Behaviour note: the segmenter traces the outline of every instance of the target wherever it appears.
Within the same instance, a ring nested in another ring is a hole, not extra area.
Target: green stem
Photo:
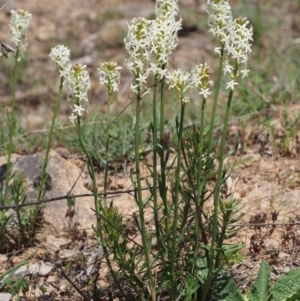
[[[217,105],[221,84],[223,70],[224,52],[223,45],[221,49],[221,54],[219,64],[218,75],[215,90],[213,105],[211,118],[209,131],[208,136],[208,156],[210,156],[212,149],[212,139],[214,128],[216,115],[216,111]],[[208,273],[205,285],[204,284],[201,296],[201,301],[205,301],[211,286],[213,269],[214,252],[211,248],[210,253],[208,260]],[[218,204],[219,200],[215,198],[220,192],[214,194],[214,214],[218,208]],[[216,237],[216,232],[213,231],[212,238],[211,247],[213,247],[215,243]],[[208,160],[205,168],[208,172],[210,159]],[[218,216],[213,216],[214,223]]]
[[[217,105],[220,89],[222,77],[223,67],[224,56],[223,55],[224,50],[222,46],[220,59],[219,63],[218,76],[216,84],[214,97],[213,104],[211,119],[208,137],[208,150],[209,154],[212,148],[212,137],[214,129],[216,115],[216,111]]]
[[[106,195],[108,187],[108,178],[109,160],[109,130],[107,130],[106,133],[106,153],[104,179],[104,192],[103,207],[106,208],[107,206],[107,197]],[[106,121],[107,127],[109,127],[110,121],[110,106],[111,98],[111,94],[109,91],[108,97],[107,112]]]
[[[164,137],[165,133],[164,132],[165,128],[164,130],[165,102],[165,77],[163,77],[161,81],[161,96],[160,117],[160,165],[161,169],[160,190],[160,195],[162,199],[163,207],[163,212],[165,227],[165,231],[168,235],[169,233],[169,216],[167,198],[167,193],[166,172],[166,164],[164,156]],[[169,248],[169,240],[167,240],[168,250]],[[165,66],[163,66],[164,70]]]
[[[225,146],[229,120],[230,115],[231,105],[233,94],[233,90],[231,90],[229,94],[227,104],[225,117],[224,126],[223,130],[219,155],[219,164],[218,171],[216,188],[214,196],[214,208],[213,223],[212,236],[211,247],[212,255],[214,255],[214,249],[216,240],[217,232],[218,220],[219,202],[220,190],[221,192],[222,185],[224,181],[223,176],[223,167],[225,155]],[[215,267],[218,268],[218,266]],[[217,246],[220,247],[222,246]]]
[[[203,163],[202,159],[203,155],[203,151],[204,145],[203,147],[204,133],[204,117],[206,106],[206,100],[207,99],[203,98],[201,110],[200,134],[199,141],[197,156],[198,154],[197,182],[197,189],[195,201],[195,204],[197,216],[197,222],[199,226],[201,232],[201,236],[204,244],[207,245],[207,238],[202,219],[202,209],[204,204],[204,200],[203,199],[204,197],[203,188],[204,190],[206,185],[202,183],[202,181],[206,182],[204,178],[202,178],[203,168]],[[196,259],[198,252],[198,241],[197,239],[194,251],[194,257],[196,261]],[[205,250],[206,256],[208,260],[209,256],[209,255],[207,250]]]
[[[99,214],[98,192],[98,191],[96,179],[94,167],[92,159],[90,155],[85,146],[82,136],[82,132],[80,122],[80,118],[78,115],[76,125],[79,142],[81,147],[83,151],[87,157],[88,161],[88,171],[91,178],[92,179],[93,187],[94,203],[96,215]],[[100,228],[100,223],[97,218],[97,232],[101,231]]]
[[[147,234],[145,225],[144,214],[144,206],[142,194],[141,176],[140,163],[140,156],[139,152],[140,146],[140,120],[141,102],[142,98],[141,96],[140,87],[138,87],[137,101],[136,108],[136,114],[135,137],[135,156],[136,178],[137,182],[135,186],[136,186],[137,192],[135,193],[139,209],[140,224],[141,230],[142,242],[144,250],[146,267],[149,280],[149,285],[151,292],[151,297],[153,301],[156,300],[155,292],[155,288],[152,274],[150,260],[150,253],[149,246],[147,240]]]
[[[14,69],[13,82],[12,96],[11,109],[11,113],[9,119],[10,127],[9,134],[9,138],[7,150],[7,162],[6,173],[5,182],[4,201],[5,205],[7,205],[8,197],[7,199],[8,193],[8,191],[9,181],[11,177],[12,168],[11,163],[11,156],[13,149],[13,137],[15,133],[16,124],[15,109],[15,105],[16,93],[18,77],[19,57],[19,49],[17,48],[16,52]]]
[[[177,236],[178,213],[179,207],[179,189],[181,181],[180,177],[181,163],[181,149],[182,141],[183,123],[184,119],[185,103],[183,103],[184,95],[181,95],[181,111],[180,118],[178,135],[177,156],[177,164],[175,174],[175,190],[173,199],[174,213],[173,212],[174,218],[172,226],[172,243],[170,263],[170,274],[171,296],[170,300],[176,300],[177,296],[177,287],[175,271],[176,256]]]
[[[215,266],[214,264],[215,252],[216,240],[218,229],[218,222],[219,200],[221,188],[224,181],[223,176],[223,166],[225,155],[225,149],[226,139],[231,108],[231,104],[233,95],[233,91],[231,90],[228,97],[227,105],[226,110],[223,130],[220,148],[219,153],[219,164],[217,176],[217,180],[216,187],[214,193],[214,201],[213,222],[212,235],[210,251],[210,256],[208,266],[208,276],[207,281],[205,287],[206,295],[203,294],[202,300],[204,301],[211,285],[212,279],[216,276],[212,274],[214,270],[218,269],[219,265],[219,262],[215,262]],[[222,246],[218,245],[218,247],[220,250]],[[220,251],[218,249],[217,258]]]
[[[156,75],[154,76],[153,95],[153,177],[152,175],[153,181],[153,193],[152,191],[153,199],[153,205],[154,219],[156,235],[157,240],[159,248],[163,249],[162,243],[161,242],[160,231],[160,227],[158,215],[158,200],[157,185],[158,181],[157,164],[157,149],[158,145],[157,130],[158,132],[157,123],[157,96],[158,76]],[[161,257],[163,265],[164,268],[165,266],[165,260],[163,254]]]
[[[47,180],[47,176],[46,171],[49,160],[49,157],[52,139],[54,128],[55,123],[62,95],[62,89],[64,80],[63,76],[60,81],[60,83],[59,90],[57,95],[56,102],[53,115],[49,133],[47,142],[46,151],[46,152],[43,165],[41,171],[40,178],[39,189],[37,197],[37,201],[41,200],[45,184]]]
[[[18,206],[20,203],[20,199],[23,198],[24,194],[19,192],[22,192],[23,178],[20,176],[15,179],[14,186],[13,198],[16,205]],[[26,242],[25,232],[23,223],[22,218],[20,212],[20,208],[17,207],[16,210],[17,217],[20,230],[21,242],[24,243]]]

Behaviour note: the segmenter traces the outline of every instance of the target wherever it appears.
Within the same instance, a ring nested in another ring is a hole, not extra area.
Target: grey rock
[[[84,187],[84,173],[75,165],[69,161],[63,158],[56,152],[52,150],[50,153],[50,159],[48,163],[47,172],[49,176],[44,193],[43,199],[49,199],[62,197],[70,193],[74,195],[91,194],[89,190]],[[51,229],[57,234],[62,230],[72,227],[76,222],[76,227],[90,228],[92,224],[97,223],[92,210],[94,207],[93,197],[80,197],[75,200],[75,214],[72,219],[65,216],[68,208],[66,198],[45,203],[43,214],[44,220],[51,225]],[[13,154],[11,160],[13,164],[13,173],[18,174],[24,174],[26,181],[27,198],[26,202],[32,202],[36,201],[36,196],[38,189],[40,171],[45,155],[43,152],[37,154],[22,156]],[[0,157],[0,166],[6,163],[6,157]]]
[[[11,300],[12,295],[9,293],[0,293],[0,301],[7,301]]]

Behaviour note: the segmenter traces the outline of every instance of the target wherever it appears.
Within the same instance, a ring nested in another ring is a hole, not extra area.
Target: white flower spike
[[[12,10],[11,13],[11,21],[9,26],[11,30],[12,33],[11,40],[14,44],[16,48],[20,58],[22,57],[28,44],[27,41],[27,35],[32,17],[32,14],[31,14],[26,11],[19,9],[17,10]]]

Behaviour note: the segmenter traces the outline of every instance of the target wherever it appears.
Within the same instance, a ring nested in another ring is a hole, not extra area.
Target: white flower
[[[199,94],[202,95],[206,99],[211,93],[209,89],[209,87],[214,83],[210,80],[210,76],[211,72],[209,66],[205,63],[203,64],[197,64],[195,68],[192,71],[191,83],[193,87],[195,87],[199,90]]]
[[[208,14],[208,20],[209,30],[212,34],[214,38],[215,37],[222,42],[224,42],[224,40],[229,33],[230,29],[230,22],[232,22],[232,16],[231,9],[229,3],[225,0],[208,0],[207,2]]]
[[[201,88],[199,92],[200,95],[203,95],[204,100],[205,99],[210,95],[211,95],[212,92],[210,92],[209,88]]]
[[[147,20],[143,18],[137,18],[132,20],[128,25],[128,34],[125,40],[125,46],[128,56],[126,60],[126,65],[128,69],[132,71],[135,76],[135,83],[132,84],[132,90],[135,94],[139,90],[146,88],[142,85],[147,82],[145,80],[151,72],[160,81],[166,74],[166,67],[171,54],[177,45],[177,34],[181,27],[182,19],[177,17],[179,11],[178,6],[178,0],[156,0],[155,9],[155,20]]]
[[[227,83],[226,89],[231,89],[233,91],[234,90],[234,86],[239,84],[233,80],[231,80],[231,81]]]
[[[88,103],[88,96],[87,94],[91,87],[90,82],[89,75],[86,69],[86,65],[76,64],[70,64],[65,67],[65,71],[66,81],[68,85],[69,92],[68,93],[68,101],[72,103],[74,107],[72,115],[70,117],[71,122],[74,123],[77,117],[81,117],[83,112],[87,109],[85,107]]]
[[[100,68],[97,69],[99,74],[99,80],[100,84],[106,86],[108,90],[109,94],[110,94],[114,91],[118,91],[118,85],[120,81],[120,71],[122,68],[117,66],[117,64],[112,62],[106,62],[100,64]]]
[[[153,74],[157,76],[157,80],[159,81],[160,80],[167,75],[168,70],[166,69],[161,68],[157,63],[150,63],[150,67],[148,68],[148,72]]]
[[[223,70],[224,74],[229,73],[230,75],[234,75],[233,74],[234,67],[233,66],[229,64],[228,60],[226,60],[224,64]]]
[[[169,73],[168,73],[166,77],[166,81],[168,84],[170,89],[174,88],[177,92],[179,97],[181,98],[183,102],[187,102],[187,100],[184,95],[186,91],[191,85],[190,79],[191,77],[190,73],[179,69],[177,70],[173,70]]]
[[[150,36],[151,32],[151,21],[144,18],[134,18],[128,25],[128,34],[124,41],[126,50],[129,57],[129,61],[134,64],[136,60],[143,63],[148,60],[150,50],[151,38]]]
[[[221,56],[221,53],[222,47],[216,47],[215,46],[214,51],[218,56]]]
[[[70,51],[66,46],[62,45],[57,45],[56,47],[52,48],[50,53],[49,56],[50,58],[58,68],[59,70],[63,70],[70,62]],[[60,75],[62,76],[62,72]]]
[[[241,73],[244,78],[249,72],[246,67],[247,66],[248,56],[251,52],[251,41],[253,41],[253,29],[248,20],[244,18],[239,18],[233,19],[232,16],[231,9],[227,0],[207,0],[208,12],[208,21],[209,29],[213,36],[219,40],[221,47],[215,48],[215,51],[219,56],[224,55],[225,60],[224,69],[223,67],[224,74],[229,73],[230,77],[236,80]],[[237,82],[233,81],[227,83],[227,89],[233,89]],[[241,72],[237,71],[242,68]]]
[[[247,69],[243,69],[241,70],[240,71],[241,75],[242,73],[242,78],[243,78],[248,75],[248,73],[251,71]]]
[[[12,33],[11,40],[14,44],[18,51],[19,51],[20,57],[22,56],[27,46],[27,35],[29,28],[32,16],[31,14],[23,10],[19,9],[17,10],[12,10],[11,13],[11,19],[9,27],[10,27]]]
[[[73,112],[71,116],[69,116],[69,120],[70,120],[72,124],[75,124],[75,122],[77,118],[76,114],[75,116]]]
[[[178,5],[178,0],[156,0],[155,11],[157,18],[165,18],[167,19],[170,15],[174,16],[178,15],[179,10]]]
[[[74,113],[78,115],[78,116],[82,116],[82,114],[85,110],[85,108],[83,108],[81,104],[79,105],[74,104],[73,114]]]
[[[167,64],[170,55],[177,46],[177,36],[178,32],[181,28],[182,19],[180,18],[176,20],[179,10],[177,0],[157,0],[155,8],[156,19],[152,23],[151,29],[152,31],[152,48],[151,52],[155,52],[155,61],[160,67],[164,64]]]
[[[149,73],[148,73],[147,69],[150,57],[151,35],[151,21],[147,20],[143,18],[134,18],[128,25],[128,34],[124,41],[125,41],[125,46],[128,56],[128,57],[125,61],[127,68],[132,71],[135,76],[135,83],[132,82],[131,89],[134,93],[138,93],[139,90],[143,89],[143,83],[146,83],[146,79]]]
[[[190,98],[186,96],[182,99],[183,104],[184,103],[185,104],[189,102],[190,102]]]

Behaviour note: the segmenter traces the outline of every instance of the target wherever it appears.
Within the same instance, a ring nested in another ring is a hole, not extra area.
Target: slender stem
[[[227,104],[224,124],[222,136],[220,149],[219,154],[219,164],[218,171],[216,188],[214,196],[214,206],[213,223],[212,236],[211,247],[212,255],[214,255],[214,249],[216,240],[217,232],[218,221],[219,199],[220,193],[222,185],[224,181],[223,176],[223,168],[226,139],[228,127],[229,118],[230,114],[232,98],[233,94],[233,90],[231,90],[229,94]]]
[[[22,188],[23,178],[21,177],[17,177],[15,180],[14,184],[13,199],[16,205],[19,205],[20,201],[20,198],[22,198],[24,194],[20,193]],[[20,230],[21,242],[24,243],[26,242],[25,238],[25,234],[24,227],[20,212],[20,208],[17,207],[16,211],[18,222],[18,223]]]
[[[155,225],[156,237],[158,244],[159,248],[162,248],[160,234],[160,227],[158,215],[158,202],[157,185],[158,181],[157,164],[157,149],[158,145],[157,132],[157,94],[158,76],[156,75],[154,76],[153,95],[153,172],[152,176],[153,180],[153,188],[152,193],[153,199],[153,203],[154,221]],[[164,268],[164,256],[161,256],[163,265]],[[163,169],[162,172],[164,172]]]
[[[214,250],[217,232],[218,209],[219,205],[219,199],[220,187],[217,185],[221,185],[218,178],[214,192],[214,205],[213,222],[213,226],[211,244],[210,252],[208,260],[208,273],[206,281],[202,291],[201,297],[201,301],[206,301],[206,298],[210,289],[211,284],[213,277],[213,273],[214,269],[213,265],[214,259]],[[224,56],[224,50],[222,46],[221,50],[221,54],[219,64],[218,76],[216,86],[214,97],[213,106],[210,125],[208,136],[208,155],[209,157],[212,150],[212,137],[214,128],[216,111],[217,104],[220,90],[222,77]],[[208,170],[209,166],[209,160],[207,160],[206,171]],[[219,167],[223,168],[223,164],[222,166],[220,161],[219,163]],[[223,131],[225,128],[225,123],[224,125]],[[224,130],[223,133],[224,135]]]
[[[218,244],[219,246],[223,246],[223,241],[224,243],[227,227],[229,223],[231,214],[231,210],[226,210],[229,208],[225,208],[225,212],[223,214],[222,223],[222,227],[220,232],[220,236]],[[216,262],[215,265],[217,269],[219,266],[221,256],[222,252],[222,251],[221,247],[217,252],[216,258]]]
[[[7,163],[6,170],[5,185],[4,198],[5,206],[7,203],[8,189],[12,166],[11,165],[11,156],[13,149],[13,137],[15,133],[16,122],[15,111],[15,105],[16,93],[18,77],[19,57],[19,49],[17,48],[16,52],[14,70],[13,81],[12,96],[11,109],[11,113],[9,119],[10,126],[9,135],[9,140],[7,150]]]
[[[145,225],[144,214],[144,206],[142,194],[141,176],[140,163],[140,156],[139,152],[140,146],[140,118],[141,102],[142,98],[141,96],[140,87],[138,87],[137,101],[136,106],[136,114],[135,137],[135,156],[136,178],[136,182],[137,180],[136,187],[137,191],[135,194],[139,208],[140,225],[141,229],[142,242],[144,250],[146,267],[149,280],[149,284],[151,291],[151,297],[153,301],[156,300],[156,296],[153,293],[155,290],[153,278],[151,269],[150,258],[150,253],[149,246],[147,240],[147,234]]]
[[[108,178],[109,160],[109,130],[107,130],[106,135],[106,156],[105,163],[104,182],[104,193],[105,195],[103,199],[103,205],[105,209],[107,206],[107,200],[106,195],[108,187]],[[108,95],[107,114],[106,119],[106,123],[107,127],[109,126],[110,122],[110,106],[111,98],[111,94],[109,91]]]
[[[164,156],[164,130],[165,102],[165,77],[163,77],[161,81],[161,95],[160,116],[160,147],[161,145],[160,152],[160,161],[161,169],[160,190],[160,195],[162,199],[163,207],[163,211],[165,227],[165,232],[169,234],[169,220],[168,216],[169,214],[168,210],[167,195],[166,171],[166,164]],[[167,240],[167,243],[169,247],[169,240]]]
[[[207,238],[202,219],[202,210],[204,203],[203,197],[204,197],[203,189],[205,189],[205,183],[204,185],[201,183],[202,179],[203,167],[203,163],[202,159],[203,155],[203,151],[204,145],[203,147],[204,133],[204,117],[206,106],[206,100],[207,99],[203,98],[201,110],[200,133],[198,149],[197,155],[198,153],[197,184],[197,189],[195,201],[195,204],[197,216],[197,222],[198,222],[201,233],[202,238],[205,245],[207,245]],[[194,254],[195,260],[198,253],[198,247],[197,249],[198,241],[197,239],[196,244],[194,251]],[[205,253],[207,258],[209,257],[208,250],[205,249]],[[203,181],[205,181],[204,178]]]
[[[76,125],[79,142],[81,147],[83,151],[87,157],[88,161],[88,171],[91,178],[92,179],[93,187],[94,203],[96,215],[99,213],[98,193],[98,191],[95,173],[93,162],[91,157],[85,146],[82,136],[82,132],[80,122],[80,118],[78,115]],[[100,231],[100,224],[97,218],[97,230]]]
[[[224,58],[223,54],[224,50],[222,46],[220,59],[219,63],[218,76],[216,84],[214,97],[213,104],[211,119],[208,137],[208,152],[210,152],[212,148],[212,137],[214,129],[216,113],[217,104],[219,95],[222,77],[223,67],[223,62]]]
[[[219,153],[219,164],[217,176],[217,180],[216,187],[214,193],[214,201],[213,222],[212,235],[210,252],[210,256],[208,266],[208,276],[206,285],[205,290],[209,289],[214,276],[212,271],[219,267],[219,262],[215,262],[215,267],[214,265],[215,251],[216,241],[218,229],[218,217],[220,192],[224,181],[223,176],[223,166],[225,155],[224,156],[225,150],[226,138],[227,134],[229,119],[233,94],[233,90],[231,90],[228,97],[227,105],[226,110],[223,130],[220,148]],[[218,245],[218,249],[222,247]],[[202,300],[206,300],[204,296]],[[217,255],[219,251],[218,250]]]
[[[43,165],[41,171],[40,178],[39,189],[37,197],[37,201],[41,200],[45,184],[47,180],[47,176],[46,171],[49,160],[49,157],[52,139],[54,128],[55,123],[62,95],[62,89],[64,80],[63,76],[60,81],[59,91],[58,92],[55,105],[54,112],[48,136],[47,144],[46,148],[46,152]]]
[[[177,296],[177,286],[175,272],[176,253],[177,237],[178,209],[179,211],[179,189],[181,181],[180,182],[181,159],[181,153],[182,137],[183,127],[184,115],[185,103],[182,101],[185,95],[182,95],[181,100],[181,111],[180,118],[178,135],[177,156],[177,164],[175,174],[175,190],[173,199],[174,213],[174,218],[172,226],[172,243],[170,263],[171,291],[171,300],[176,300]]]

